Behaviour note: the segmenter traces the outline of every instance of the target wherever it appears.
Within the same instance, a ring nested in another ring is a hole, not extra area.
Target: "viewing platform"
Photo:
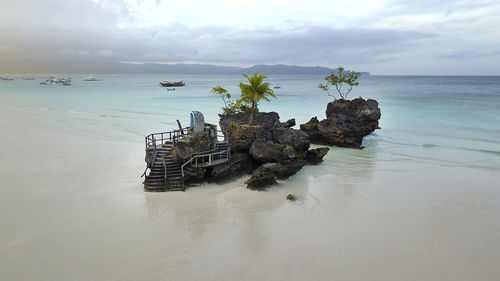
[[[147,166],[142,176],[145,176],[144,187],[145,191],[184,191],[186,175],[189,170],[209,168],[215,166],[227,163],[231,157],[229,143],[223,134],[217,130],[215,125],[204,123],[203,116],[200,112],[194,111],[191,114],[191,126],[171,131],[151,134],[145,137],[146,162]],[[182,155],[178,152],[187,148],[192,149],[192,146],[199,145],[200,141],[209,148],[202,151],[195,151],[186,155]]]

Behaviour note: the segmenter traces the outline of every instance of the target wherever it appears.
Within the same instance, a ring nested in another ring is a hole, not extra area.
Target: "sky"
[[[0,0],[0,73],[36,73],[63,72],[82,73],[119,72],[120,63],[194,63],[236,66],[249,66],[257,64],[285,64],[333,67],[341,66],[359,71],[368,71],[373,74],[406,75],[500,75],[500,1],[402,0],[351,0],[347,1],[249,0],[73,0],[69,1],[47,0]]]

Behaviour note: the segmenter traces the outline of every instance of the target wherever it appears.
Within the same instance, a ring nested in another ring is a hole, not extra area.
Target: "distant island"
[[[318,66],[302,66],[278,64],[279,65],[267,65],[261,64],[248,67],[221,66],[205,64],[182,64],[184,63],[174,64],[146,63],[137,64],[133,63],[120,63],[120,73],[147,74],[237,74],[261,72],[269,75],[290,74],[326,75],[332,72],[336,72],[336,69]],[[369,72],[361,72],[361,76],[368,76]]]

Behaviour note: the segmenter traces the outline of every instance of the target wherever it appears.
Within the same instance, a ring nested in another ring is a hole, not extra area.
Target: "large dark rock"
[[[249,180],[245,181],[245,184],[247,184],[247,188],[257,190],[262,190],[267,188],[272,185],[277,184],[276,177],[273,173],[255,173],[258,169],[254,171],[254,173]]]
[[[327,106],[326,114],[327,119],[320,121],[315,117],[311,119],[308,123],[300,125],[301,130],[308,134],[312,143],[335,145],[345,147],[361,148],[362,138],[379,128],[378,120],[382,117],[378,106],[378,102],[374,100],[366,100],[359,98],[350,101],[341,99],[330,102]]]
[[[306,161],[301,159],[296,160],[290,160],[279,163],[266,163],[260,166],[255,170],[254,170],[250,179],[245,182],[248,188],[261,190],[270,186],[277,183],[275,179],[285,179],[298,172],[306,163]]]
[[[314,165],[316,165],[323,161],[323,157],[328,153],[329,149],[328,147],[321,147],[319,148],[311,149],[307,151],[306,156],[306,160],[309,164]]]
[[[269,139],[269,132],[266,132],[264,126],[258,125],[250,126],[246,124],[241,125],[237,125],[233,128],[231,130],[229,137],[230,146],[232,151],[241,151],[248,152],[253,142],[257,139]]]
[[[300,130],[308,134],[309,138],[312,143],[321,143],[322,139],[322,136],[320,131],[319,130],[319,123],[320,123],[317,117],[313,117],[310,121],[305,124],[301,124],[300,126]]]
[[[250,155],[256,160],[263,163],[270,162],[283,162],[281,161],[292,159],[297,157],[297,153],[292,146],[279,144],[269,141],[262,139],[256,139],[252,144],[249,151]]]
[[[223,115],[219,115],[220,119],[219,123],[221,130],[225,136],[229,139],[232,152],[233,151],[241,151],[245,152],[249,150],[252,143],[257,139],[261,138],[269,140],[272,138],[271,130],[281,125],[279,121],[279,115],[275,112],[264,113],[266,112],[261,112],[254,115],[254,122],[252,126],[248,125],[249,115],[244,113],[239,113]]]
[[[287,179],[289,177],[295,174],[303,168],[307,163],[305,160],[301,159],[293,159],[295,160],[290,160],[284,161],[280,163],[267,163],[270,164],[278,164],[273,167],[273,170],[277,178],[281,180]]]
[[[310,143],[309,137],[306,133],[302,131],[289,128],[276,128],[272,130],[272,140],[276,143],[293,147],[297,152],[304,152],[309,149]]]
[[[226,163],[220,165],[214,166],[211,172],[211,178],[217,181],[226,179],[230,177],[239,175],[245,173],[250,173],[256,166],[255,161],[251,158],[249,154],[245,153],[235,153],[231,155],[231,159]]]

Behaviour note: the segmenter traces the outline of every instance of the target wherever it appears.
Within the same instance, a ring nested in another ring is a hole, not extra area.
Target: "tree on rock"
[[[223,111],[223,114],[228,114],[237,112],[237,108],[235,106],[235,101],[231,99],[232,97],[230,93],[224,88],[220,86],[217,86],[212,89],[212,92],[220,96],[223,102],[224,102],[224,106],[222,107]]]
[[[253,118],[255,113],[258,109],[257,106],[259,101],[263,99],[269,101],[269,96],[276,98],[274,93],[270,86],[267,82],[263,82],[265,78],[267,78],[264,74],[260,74],[256,72],[251,76],[246,75],[248,74],[242,74],[248,80],[249,84],[240,83],[241,95],[243,96],[236,102],[235,106],[238,106],[243,103],[247,103],[251,104],[249,121],[249,125],[253,125]]]
[[[335,98],[337,97],[329,92],[330,86],[334,86],[336,90],[340,95],[341,99],[346,100],[347,96],[352,90],[354,86],[358,86],[360,84],[357,81],[361,74],[358,72],[350,71],[346,71],[342,66],[338,66],[337,73],[331,72],[332,73],[323,79],[327,82],[324,84],[320,84],[319,87],[327,92],[327,95]]]

